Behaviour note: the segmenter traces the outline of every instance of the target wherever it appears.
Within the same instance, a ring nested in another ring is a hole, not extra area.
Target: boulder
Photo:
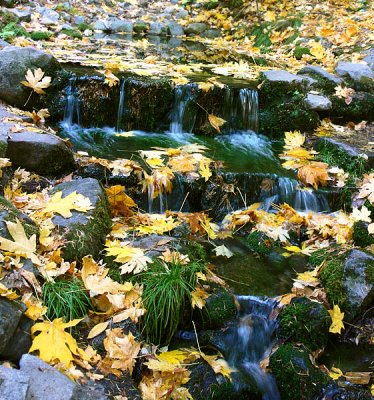
[[[3,48],[0,52],[0,98],[7,103],[22,108],[30,97],[31,90],[20,83],[25,79],[25,75],[28,69],[34,70],[40,67],[45,73],[45,75],[54,78],[58,72],[62,70],[60,65],[56,59],[51,55],[31,47],[17,47],[10,46]],[[36,93],[31,96],[38,96]]]
[[[374,256],[370,253],[363,252],[363,251],[354,249],[339,257],[329,260],[321,273],[320,279],[325,289],[328,299],[331,304],[337,304],[345,314],[345,320],[349,321],[354,319],[364,307],[372,304],[374,297]]]
[[[363,61],[365,61],[374,72],[374,47],[367,52],[365,58],[364,56]]]
[[[28,354],[22,356],[20,363],[20,372],[29,379],[28,392],[27,400],[84,400],[88,399],[97,400],[103,400],[107,399],[107,396],[94,391],[88,390],[81,386],[76,384],[64,374],[46,363],[39,358]]]
[[[149,32],[148,30],[149,35],[165,35],[167,32],[167,27],[164,23],[156,22],[152,22],[150,25]]]
[[[298,72],[298,74],[315,74],[337,85],[338,85],[343,82],[343,79],[332,74],[328,72],[322,68],[317,66],[307,65]]]
[[[370,67],[367,64],[346,62],[340,61],[336,68],[336,72],[339,76],[344,77],[349,77],[355,81],[359,81],[363,78],[370,78],[370,79],[374,78],[374,74]]]
[[[326,111],[331,110],[332,106],[332,102],[325,96],[308,93],[305,99],[305,104],[308,109],[316,111]]]
[[[169,22],[168,27],[168,34],[173,37],[177,37],[182,36],[184,35],[184,31],[183,26],[175,22]]]
[[[26,307],[23,303],[16,301],[11,301],[4,298],[0,296],[0,357],[7,348],[8,344],[11,340],[16,331],[17,327]]]
[[[86,22],[86,18],[84,16],[76,15],[78,16],[74,16],[73,21],[73,23],[77,25],[84,24]]]
[[[324,386],[331,381],[327,375],[323,373],[320,369],[313,365],[310,359],[310,354],[304,346],[295,346],[289,343],[280,346],[275,353],[271,354],[269,365],[271,372],[275,376],[280,394],[282,400],[292,400],[296,399],[303,400],[308,400],[318,398],[321,394]]]
[[[42,134],[30,132],[24,132],[13,134],[8,141],[6,157],[10,159],[14,167],[20,167],[44,176],[60,176],[66,173],[72,172],[76,167],[72,151],[68,148],[63,140],[51,134]]]
[[[202,33],[209,29],[209,27],[206,23],[202,23],[196,22],[197,23],[192,23],[188,25],[185,29],[186,34],[190,36],[203,34]]]
[[[201,34],[202,37],[210,39],[213,39],[221,37],[222,35],[221,31],[218,29],[209,29],[205,31]]]
[[[124,33],[132,33],[133,31],[133,23],[130,21],[125,21],[120,19],[114,18],[110,18],[107,23],[108,30],[112,32],[119,33],[119,32]]]
[[[30,22],[31,22],[31,18],[32,14],[31,9],[30,7],[25,7],[21,9],[16,8],[10,9],[8,11],[15,15],[18,19],[19,21]]]
[[[82,212],[72,211],[72,217],[66,218],[58,215],[53,218],[53,222],[65,239],[65,243],[63,251],[63,259],[70,261],[80,261],[86,255],[98,256],[103,247],[106,235],[111,227],[111,214],[106,195],[101,185],[97,180],[90,178],[75,180],[58,185],[53,189],[52,194],[61,191],[63,198],[74,192],[76,192],[90,199],[91,204],[93,208],[85,213]]]
[[[0,39],[0,50],[5,47],[10,45],[9,43],[4,40]]]
[[[0,399],[13,400],[29,400],[30,398],[28,389],[29,385],[29,377],[25,374],[18,370],[0,365]]]
[[[284,70],[270,70],[268,71],[264,71],[263,74],[268,81],[270,82],[285,83],[292,84],[297,83],[301,83],[304,81],[308,82],[309,84],[310,85],[316,82],[314,79],[306,76],[300,75],[296,75]]]

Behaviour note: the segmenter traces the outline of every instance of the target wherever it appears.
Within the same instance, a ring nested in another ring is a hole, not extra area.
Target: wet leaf
[[[220,133],[221,131],[220,129],[227,121],[222,118],[216,116],[212,114],[208,114],[208,119],[210,123],[215,130]]]
[[[334,305],[333,309],[328,311],[331,317],[332,321],[332,323],[328,331],[332,333],[336,333],[340,334],[342,329],[344,329],[343,319],[345,314],[341,312],[339,307],[338,305]]]

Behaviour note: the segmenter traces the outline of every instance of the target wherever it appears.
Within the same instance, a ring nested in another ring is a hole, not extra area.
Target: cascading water
[[[231,368],[238,372],[232,374],[233,383],[238,391],[243,391],[246,387],[255,385],[261,393],[263,400],[280,400],[279,392],[274,377],[264,371],[260,366],[260,362],[269,355],[273,345],[273,336],[277,323],[272,314],[277,304],[275,300],[251,296],[238,296],[237,299],[240,305],[240,319],[237,325],[230,327],[223,339],[222,351]]]
[[[196,105],[195,101],[198,90],[198,86],[195,84],[188,84],[186,85],[180,85],[175,88],[174,103],[173,108],[171,112],[171,121],[169,130],[171,135],[177,137],[184,133],[188,133],[192,132],[196,119]]]
[[[66,100],[64,114],[63,124],[64,128],[68,130],[75,124],[80,125],[80,112],[79,97],[79,93],[76,86],[76,77],[72,77],[69,81],[68,85],[65,90],[65,94]]]
[[[119,132],[122,130],[122,121],[124,112],[125,102],[125,92],[126,80],[124,79],[121,81],[120,90],[119,106],[118,109],[117,116],[116,131]]]

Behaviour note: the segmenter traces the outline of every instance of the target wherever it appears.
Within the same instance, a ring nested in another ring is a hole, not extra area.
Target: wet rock
[[[202,37],[210,39],[218,38],[222,36],[222,34],[220,30],[218,29],[209,29],[207,30],[201,34]]]
[[[206,23],[202,23],[196,22],[197,23],[192,23],[188,25],[185,29],[186,34],[190,36],[197,35],[199,35],[206,31],[209,27]]]
[[[76,167],[72,151],[66,145],[62,139],[50,134],[42,134],[30,132],[23,132],[12,135],[8,142],[8,146],[6,155],[11,161],[13,166],[24,168],[29,171],[37,173],[44,176],[60,176],[66,173],[72,172]]]
[[[183,27],[179,24],[175,22],[169,22],[168,27],[168,34],[173,37],[183,36],[184,35],[184,31]]]
[[[0,365],[0,399],[13,400],[29,400],[30,398],[28,393],[29,381],[29,377],[20,371],[12,368],[8,368]]]
[[[364,307],[372,303],[374,296],[374,255],[355,249],[328,261],[320,276],[321,281],[326,291],[328,299],[331,304],[337,304],[344,313],[347,321],[354,319]]]
[[[7,348],[8,344],[12,339],[16,331],[18,325],[23,314],[27,307],[23,303],[16,301],[11,301],[1,297],[0,300],[0,356],[1,358],[3,353]]]
[[[26,234],[29,239],[33,234],[38,235],[39,230],[35,224],[27,215],[23,214],[16,209],[11,203],[1,196],[0,197],[0,236],[10,240],[13,240],[9,232],[7,227],[6,222],[16,222],[18,219],[22,224]]]
[[[295,346],[289,343],[280,346],[276,352],[271,355],[269,366],[272,373],[276,377],[277,384],[282,400],[292,400],[296,399],[303,400],[308,400],[318,398],[321,394],[323,387],[331,380],[323,372],[312,364],[309,357],[310,355],[304,346]]]
[[[337,85],[343,82],[342,78],[336,76],[328,72],[322,68],[317,66],[315,66],[307,65],[298,72],[298,74],[315,74]]]
[[[29,378],[28,399],[39,400],[78,400],[92,399],[95,400],[103,400],[108,398],[104,395],[96,392],[86,390],[84,387],[80,387],[65,375],[60,372],[37,357],[27,354],[22,356],[20,363],[20,372]]]
[[[316,111],[326,111],[331,109],[332,108],[332,104],[330,100],[325,96],[308,93],[305,100],[305,103],[308,109]]]
[[[97,180],[90,178],[75,180],[58,185],[53,189],[52,194],[61,191],[63,198],[74,192],[89,198],[93,208],[85,213],[72,211],[72,218],[64,218],[58,215],[54,217],[52,221],[66,240],[63,250],[63,258],[69,261],[80,260],[87,255],[91,255],[95,258],[99,255],[105,241],[105,237],[111,227],[111,215],[109,205],[104,190]]]
[[[166,35],[167,33],[167,26],[163,23],[158,22],[154,22],[150,24],[150,25],[148,33],[151,35]]]
[[[225,323],[234,318],[237,312],[234,296],[229,293],[225,288],[217,285],[217,286],[213,288],[212,292],[206,301],[206,305],[201,309],[195,309],[193,319],[196,323],[196,326],[200,329],[214,329],[223,327]]]
[[[313,351],[324,348],[327,344],[329,327],[331,323],[331,319],[326,309],[323,305],[302,297],[300,298],[294,298],[290,304],[284,308],[279,317],[279,334],[283,339],[288,340],[294,343],[302,343],[309,351]]]
[[[51,55],[31,47],[17,47],[10,46],[3,48],[0,52],[0,99],[11,105],[23,108],[30,95],[31,89],[24,86],[20,82],[25,80],[25,75],[28,69],[34,70],[40,68],[44,71],[46,76],[55,77],[57,73],[61,71],[61,67],[56,59]]]
[[[326,386],[323,390],[323,395],[320,400],[331,400],[329,399],[338,400],[372,400],[373,398],[371,394],[369,389],[363,388],[360,386],[348,385],[345,387],[340,387],[335,383]]]
[[[372,79],[374,76],[373,72],[370,67],[366,64],[346,62],[340,61],[336,68],[336,72],[339,76],[344,77],[348,76],[355,81],[359,81],[363,78],[368,78]]]
[[[122,33],[132,33],[134,25],[131,21],[126,21],[114,18],[112,18],[108,20],[107,25],[107,29],[102,29],[104,30],[108,30],[115,33],[121,32]]]

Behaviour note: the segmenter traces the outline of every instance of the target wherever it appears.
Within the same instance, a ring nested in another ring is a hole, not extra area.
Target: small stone
[[[359,81],[363,78],[374,78],[374,74],[370,67],[366,64],[346,62],[340,61],[336,68],[336,73],[340,76],[345,77],[343,76],[348,76],[355,81]]]
[[[296,75],[284,70],[271,70],[267,71],[264,71],[263,73],[266,79],[271,82],[275,82],[290,83],[290,84],[299,82],[300,83],[305,80],[305,76]]]
[[[50,134],[42,134],[30,132],[21,132],[13,135],[8,141],[8,146],[6,155],[11,161],[13,166],[24,168],[31,172],[35,172],[43,176],[60,176],[66,173],[72,172],[76,167],[72,151],[66,145],[62,139]]]
[[[340,78],[328,72],[322,68],[317,66],[307,65],[307,66],[301,69],[298,73],[299,74],[303,74],[314,73],[324,78],[337,85],[343,82],[342,78]]]
[[[150,36],[151,35],[165,35],[167,32],[167,28],[165,24],[158,22],[154,22],[150,24],[150,28],[148,32]]]
[[[11,301],[4,298],[0,296],[0,357],[6,349],[8,344],[16,331],[19,322],[23,314],[27,307],[23,303],[16,301]]]
[[[185,29],[186,34],[191,36],[195,35],[199,35],[206,31],[209,27],[208,24],[196,22],[198,23],[193,23],[188,25]]]
[[[331,109],[332,107],[332,102],[325,96],[308,93],[305,100],[306,107],[311,110],[318,111],[326,111]]]
[[[85,23],[86,19],[84,16],[75,16],[73,20],[73,23],[77,25]]]
[[[183,36],[184,35],[184,31],[183,26],[175,22],[170,22],[168,25],[168,34],[169,32],[170,36],[175,37]]]
[[[28,395],[29,379],[27,375],[16,369],[12,368],[8,368],[4,366],[0,365],[0,399],[7,400],[28,400],[30,399]]]
[[[179,20],[180,19],[182,19],[186,17],[187,15],[188,17],[188,11],[182,8],[175,14],[175,18]]]
[[[110,18],[112,19],[109,19],[107,24],[108,28],[111,32],[120,33],[118,32],[127,33],[132,33],[134,25],[131,21],[125,21],[120,19],[114,18]]]
[[[201,34],[202,37],[210,39],[218,38],[222,36],[222,34],[220,30],[218,29],[209,29],[207,30]]]

